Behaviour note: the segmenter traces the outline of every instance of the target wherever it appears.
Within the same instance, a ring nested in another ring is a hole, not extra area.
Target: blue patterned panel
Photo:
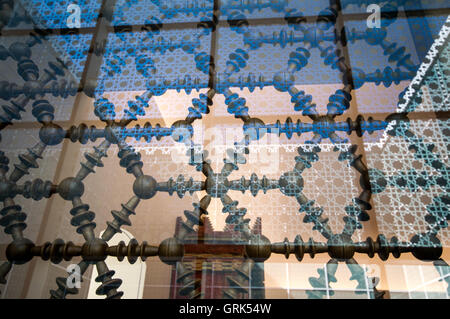
[[[415,72],[420,62],[417,56],[412,34],[406,19],[399,18],[399,19],[389,21],[390,25],[386,29],[385,33],[380,29],[368,29],[365,21],[355,20],[350,20],[345,22],[347,38],[350,39],[349,50],[350,60],[352,67],[362,69],[365,73],[369,72],[373,72],[377,69],[383,69],[386,67],[397,68],[398,55],[404,56],[409,55],[416,68],[410,71]],[[366,40],[360,40],[350,41],[354,36],[355,32],[363,33]],[[383,40],[389,42],[389,45],[397,45],[390,50],[383,48]],[[397,50],[403,48],[405,49],[397,53]]]
[[[447,0],[402,0],[405,10],[411,10],[430,9],[448,9],[449,4]]]
[[[115,7],[113,25],[133,25],[153,24],[157,21],[163,23],[196,22],[205,21],[210,21],[213,10],[213,0],[118,0]]]
[[[59,58],[63,60],[68,66],[68,69],[77,80],[78,81],[80,80],[84,69],[88,53],[92,38],[92,34],[82,34],[72,35],[68,34],[68,35],[56,35],[48,37],[49,41],[54,49],[59,55]]]
[[[236,11],[242,12],[249,19],[272,18],[283,18],[286,16],[286,12],[290,11],[303,14],[305,16],[317,16],[321,11],[329,6],[329,1],[327,0],[304,1],[288,0],[251,0],[247,1],[237,0],[220,0],[220,6],[221,20],[225,20],[231,12]]]
[[[148,80],[156,81],[156,85],[162,85],[164,81],[176,83],[190,77],[198,82],[198,87],[206,87],[208,82],[208,75],[198,70],[196,56],[203,52],[208,55],[210,51],[210,35],[199,37],[197,29],[185,29],[181,30],[163,30],[159,32],[136,32],[109,34],[106,50],[100,71],[98,92],[103,90],[110,91],[137,91],[147,89]],[[182,85],[177,87],[181,89]]]
[[[250,74],[257,77],[262,76],[267,80],[272,80],[277,73],[287,71],[291,55],[297,52],[303,54],[307,54],[305,51],[300,52],[296,49],[305,47],[304,42],[295,40],[292,43],[289,39],[291,30],[285,25],[280,24],[267,26],[249,26],[252,38],[246,42],[255,46],[247,50],[249,57],[246,66],[240,69],[236,76],[247,78]],[[295,84],[318,84],[341,83],[338,70],[332,69],[329,65],[325,65],[324,59],[317,48],[311,48],[311,53],[306,66],[296,73],[296,77]],[[216,65],[216,70],[219,74],[227,71],[227,64],[230,60],[230,56],[238,49],[244,49],[243,35],[238,34],[231,29],[226,27],[218,28],[218,54]],[[333,41],[324,42],[323,47],[331,47],[331,49],[335,49]],[[293,38],[302,38],[302,33],[296,32]],[[257,39],[266,39],[263,44]]]
[[[67,28],[67,20],[71,14],[71,12],[67,12],[67,9],[70,4],[76,4],[80,6],[81,12],[81,18],[80,22],[82,28],[89,27],[94,27],[96,24],[102,0],[60,0],[56,1],[52,0],[23,0],[19,1],[16,1],[15,6],[22,6],[28,14],[33,20],[34,24],[41,28]],[[31,26],[21,24],[14,28],[24,28],[29,29]]]
[[[438,38],[439,32],[444,24],[448,16],[444,15],[438,15],[436,16],[430,16],[424,17],[421,19],[426,19],[431,35],[434,39]],[[415,19],[419,19],[417,18],[410,18],[410,20]]]
[[[341,4],[343,9],[343,14],[365,13],[368,5],[372,4],[376,4],[382,7],[382,11],[387,12],[401,11],[408,10],[419,10],[426,9],[424,10],[435,9],[448,9],[448,0],[393,0],[389,1],[381,0],[341,0]]]

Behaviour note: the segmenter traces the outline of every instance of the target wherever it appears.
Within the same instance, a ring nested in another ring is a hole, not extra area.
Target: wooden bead
[[[143,175],[138,177],[135,181],[133,185],[133,190],[136,196],[140,198],[141,199],[149,199],[153,197],[156,193],[157,183],[155,179],[151,176],[145,175]]]
[[[262,262],[266,260],[270,257],[271,253],[271,243],[269,239],[267,237],[263,236],[258,236],[251,239],[248,245],[245,246],[246,255],[253,260],[258,262]]]
[[[30,261],[33,257],[31,250],[35,245],[31,240],[24,238],[15,240],[7,246],[6,252],[6,256],[8,260],[12,263],[17,264],[24,264]]]
[[[411,239],[411,243],[415,246],[412,251],[412,253],[417,259],[425,261],[437,260],[441,257],[443,250],[440,240],[436,236],[427,234],[419,234],[421,235],[416,235]]]
[[[83,195],[84,191],[84,186],[82,182],[74,178],[70,177],[65,179],[58,185],[58,192],[59,194],[63,199],[71,201],[72,200],[76,197],[80,197]]]
[[[106,254],[108,246],[104,240],[97,238],[88,242],[82,246],[82,256],[84,260],[89,261],[96,261],[94,262],[106,260],[107,255],[108,254]]]
[[[158,254],[161,261],[167,264],[172,265],[179,261],[183,258],[184,254],[184,245],[177,240],[179,239],[173,238],[168,238],[161,242],[158,249]]]
[[[354,247],[353,242],[350,236],[345,234],[339,234],[331,237],[328,241],[328,253],[331,258],[346,260],[353,258],[355,251]]]

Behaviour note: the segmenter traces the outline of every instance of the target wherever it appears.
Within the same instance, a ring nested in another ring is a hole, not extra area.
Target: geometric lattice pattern
[[[96,294],[111,299],[123,297],[127,278],[118,279],[106,261],[107,256],[129,264],[159,259],[161,265],[177,273],[167,286],[177,285],[184,298],[204,298],[205,274],[215,269],[228,272],[225,285],[217,288],[224,299],[251,298],[257,281],[253,276],[262,268],[270,277],[270,263],[280,255],[304,263],[306,258],[324,258],[319,262],[289,267],[289,298],[328,298],[349,292],[369,298],[388,298],[386,284],[379,281],[387,258],[410,256],[430,267],[402,268],[406,280],[417,270],[423,282],[405,281],[410,299],[424,291],[425,296],[448,297],[450,286],[448,259],[450,206],[448,157],[450,133],[448,117],[450,58],[448,5],[421,1],[396,0],[379,2],[379,26],[369,26],[368,1],[339,0],[323,1],[252,1],[214,0],[194,1],[118,0],[78,1],[80,28],[68,28],[70,1],[1,1],[0,65],[6,66],[0,85],[0,202],[0,225],[4,228],[0,283],[14,286],[7,289],[11,297],[31,293],[35,286],[14,284],[25,273],[32,284],[37,273],[48,273],[45,289],[53,299],[76,296],[87,289],[71,285],[72,276],[46,268],[61,264],[76,266],[75,271],[86,277],[96,267]],[[209,219],[228,236],[217,252],[210,248],[219,241],[202,233]],[[125,228],[136,234],[131,240],[110,244]],[[173,218],[182,215],[181,229],[172,236]],[[378,267],[371,273],[367,258],[376,257]],[[49,261],[53,266],[36,266],[36,260]],[[430,289],[437,279],[445,285]],[[239,255],[239,263],[228,258]]]

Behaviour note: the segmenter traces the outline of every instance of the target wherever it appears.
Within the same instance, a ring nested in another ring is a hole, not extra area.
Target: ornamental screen
[[[448,161],[449,135],[450,11],[447,1],[261,0],[0,0],[0,227],[0,288],[2,298],[137,298],[450,298],[449,173]]]

